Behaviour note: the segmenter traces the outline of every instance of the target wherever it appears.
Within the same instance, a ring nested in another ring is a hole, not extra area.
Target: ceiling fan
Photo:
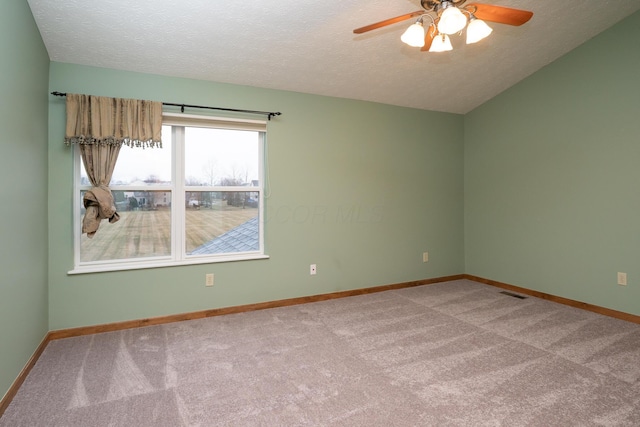
[[[420,47],[421,51],[440,52],[452,50],[452,46],[448,36],[460,32],[467,26],[467,44],[478,42],[488,36],[493,30],[483,21],[519,26],[529,21],[534,12],[494,5],[476,3],[464,4],[467,0],[421,0],[421,5],[423,9],[403,15],[388,19],[353,30],[354,34],[360,34],[417,17],[417,21],[407,29],[400,38],[403,42],[414,47]],[[425,19],[431,20],[425,30]]]

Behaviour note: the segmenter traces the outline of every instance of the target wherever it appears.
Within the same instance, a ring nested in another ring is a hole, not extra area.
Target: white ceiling
[[[493,23],[494,33],[478,44],[466,46],[462,36],[452,36],[453,52],[429,54],[407,46],[398,39],[412,20],[360,35],[352,34],[355,28],[421,9],[419,0],[248,0],[28,0],[51,61],[86,65],[347,98],[453,113],[466,113],[639,9],[640,0],[484,0],[480,2],[534,11],[534,17],[520,28]]]

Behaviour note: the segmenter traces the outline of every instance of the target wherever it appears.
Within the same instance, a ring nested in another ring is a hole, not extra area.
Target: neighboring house
[[[171,192],[135,190],[136,191],[124,191],[124,200],[117,203],[117,206],[122,205],[128,210],[137,209],[154,209],[160,207],[169,207],[171,204]],[[134,187],[149,186],[149,184],[143,181],[137,180],[128,185]]]

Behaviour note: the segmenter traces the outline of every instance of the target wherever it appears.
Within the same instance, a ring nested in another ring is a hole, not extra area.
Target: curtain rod
[[[278,116],[282,114],[281,112],[272,112],[251,110],[233,109],[229,108],[215,107],[204,106],[184,104],[174,103],[162,102],[162,105],[167,106],[171,106],[180,107],[183,114],[185,108],[194,108],[216,110],[223,111],[244,113],[251,114],[255,114],[266,115],[270,121],[273,116]],[[54,91],[51,95],[63,97],[66,97],[66,93]]]

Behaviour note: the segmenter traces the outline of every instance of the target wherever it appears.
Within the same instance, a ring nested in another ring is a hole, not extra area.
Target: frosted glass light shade
[[[493,30],[482,20],[478,19],[472,19],[468,25],[467,30],[466,43],[469,44],[475,43],[485,38],[490,35]]]
[[[444,34],[438,34],[433,40],[429,52],[439,52],[450,51],[453,49],[448,35]]]
[[[454,34],[460,31],[464,28],[467,23],[467,18],[457,7],[453,6],[448,6],[442,13],[439,20],[438,25],[438,29],[440,33],[445,34]]]
[[[413,47],[423,47],[425,43],[425,30],[421,22],[417,22],[408,27],[401,37],[401,41]]]

